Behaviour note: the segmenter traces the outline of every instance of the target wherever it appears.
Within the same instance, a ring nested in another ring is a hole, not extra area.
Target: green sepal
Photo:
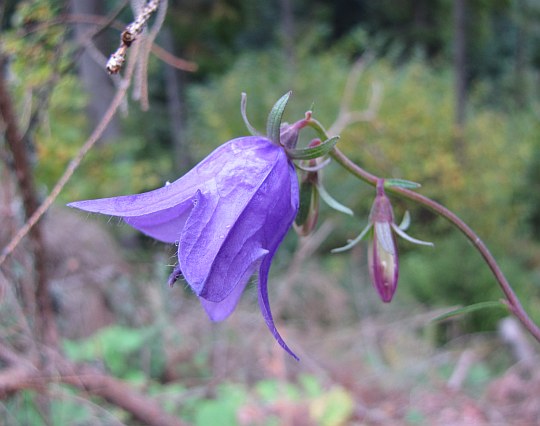
[[[339,136],[335,136],[314,147],[306,148],[295,149],[291,149],[287,150],[289,158],[297,160],[309,160],[318,158],[323,156],[327,154],[332,150],[339,140]]]
[[[349,208],[340,203],[331,196],[321,184],[317,188],[321,199],[330,207],[335,210],[351,216],[355,216],[354,215],[353,211]]]
[[[337,248],[332,249],[330,253],[338,253],[346,251],[351,249],[367,236],[370,236],[370,238],[373,238],[373,224],[369,223],[356,238],[352,240],[348,240],[348,242],[345,246]]]
[[[407,210],[404,215],[402,220],[399,226],[398,226],[402,231],[406,231],[409,227],[411,222],[411,217],[409,211]]]
[[[267,124],[267,137],[277,145],[281,145],[280,140],[280,132],[282,119],[285,108],[292,93],[290,90],[289,92],[282,96],[274,105],[268,117]]]
[[[397,187],[409,189],[416,189],[421,187],[421,184],[414,182],[402,179],[385,179],[384,184],[385,187],[388,188],[393,187]]]
[[[299,226],[303,225],[307,219],[312,204],[312,200],[314,195],[315,188],[313,184],[308,182],[303,182],[300,186],[299,205],[299,209],[295,219],[295,224]]]
[[[253,136],[257,136],[261,134],[252,126],[247,117],[247,94],[243,92],[242,91],[241,98],[241,115],[243,119],[244,123],[251,134]]]

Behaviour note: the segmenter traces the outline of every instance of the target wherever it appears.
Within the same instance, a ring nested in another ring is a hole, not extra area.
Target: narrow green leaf
[[[280,145],[280,129],[283,115],[285,108],[292,93],[292,91],[289,91],[278,100],[273,107],[268,117],[267,126],[267,137],[275,143]]]
[[[385,179],[385,187],[397,187],[409,189],[416,189],[421,187],[421,184],[414,182],[402,179]]]
[[[339,139],[339,136],[335,136],[314,147],[309,148],[291,149],[287,150],[288,157],[292,159],[304,160],[308,160],[318,158],[323,156],[329,153],[337,143]]]
[[[453,310],[438,316],[431,320],[433,322],[439,322],[458,315],[466,314],[477,311],[482,309],[495,308],[499,308],[508,309],[505,304],[499,301],[490,301],[486,302],[482,302]]]

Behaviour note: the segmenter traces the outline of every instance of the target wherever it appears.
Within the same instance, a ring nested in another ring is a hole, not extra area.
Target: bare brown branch
[[[119,407],[129,412],[136,418],[145,424],[159,426],[181,426],[185,424],[175,417],[164,412],[160,405],[146,396],[135,391],[127,384],[117,379],[102,373],[90,367],[84,366],[74,366],[67,362],[62,366],[60,381],[85,391],[93,395],[98,396]]]
[[[5,140],[12,157],[17,181],[22,198],[26,217],[30,218],[38,209],[39,204],[34,182],[32,169],[28,157],[26,140],[20,131],[13,102],[5,80],[4,69],[4,58],[0,57],[0,116],[5,126]],[[51,301],[49,296],[45,256],[46,251],[40,227],[36,221],[35,226],[30,230],[29,234],[34,261],[34,266],[36,277],[35,297],[37,308],[36,317],[40,318],[37,331],[40,339],[49,345],[55,345],[57,341],[57,334],[52,309]]]
[[[124,99],[129,86],[133,74],[138,51],[136,47],[133,52],[132,59],[129,63],[124,81],[119,87],[108,109],[104,114],[102,119],[93,132],[83,145],[75,157],[71,160],[63,174],[54,187],[49,195],[43,202],[34,212],[24,225],[11,240],[3,250],[0,256],[0,266],[4,263],[7,258],[14,250],[20,242],[32,229],[56,199],[84,158],[100,138],[120,106]]]

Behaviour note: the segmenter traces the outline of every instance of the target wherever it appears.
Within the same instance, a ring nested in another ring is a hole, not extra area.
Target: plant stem
[[[462,220],[454,213],[442,205],[429,198],[408,189],[397,187],[388,187],[386,191],[413,201],[427,208],[438,215],[445,218],[469,239],[477,250],[482,256],[490,269],[502,290],[506,298],[504,302],[512,314],[520,320],[523,325],[538,342],[540,342],[540,329],[532,320],[526,312],[514,291],[499,266],[497,262],[485,244],[475,232]],[[350,173],[361,180],[373,186],[377,185],[378,177],[366,171],[352,161],[342,152],[335,146],[329,155]],[[330,138],[323,126],[316,119],[311,119],[309,125],[325,140]]]
[[[388,187],[386,191],[413,201],[428,208],[430,210],[446,219],[466,236],[472,243],[482,256],[489,267],[500,286],[506,298],[505,303],[509,309],[521,322],[524,326],[534,337],[540,343],[540,329],[531,319],[525,311],[519,300],[495,259],[485,244],[475,232],[462,220],[454,213],[442,205],[429,198],[408,189],[397,187]],[[375,186],[378,178],[363,169],[352,161],[335,146],[329,155],[352,174],[370,185]]]

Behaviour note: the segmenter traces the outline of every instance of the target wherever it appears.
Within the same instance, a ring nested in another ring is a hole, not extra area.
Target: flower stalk
[[[388,188],[388,192],[414,202],[425,207],[440,216],[444,218],[460,231],[473,245],[481,255],[493,274],[503,293],[506,299],[502,302],[507,306],[509,310],[522,324],[537,341],[540,342],[540,328],[532,320],[526,312],[506,277],[494,257],[480,237],[457,215],[442,205],[431,199],[409,189],[396,186]],[[334,147],[330,153],[331,158],[333,159],[352,175],[365,182],[376,187],[379,178],[363,169],[352,161],[338,148]],[[321,138],[328,138],[328,134],[322,125],[316,120],[311,120],[309,125],[318,133]]]

